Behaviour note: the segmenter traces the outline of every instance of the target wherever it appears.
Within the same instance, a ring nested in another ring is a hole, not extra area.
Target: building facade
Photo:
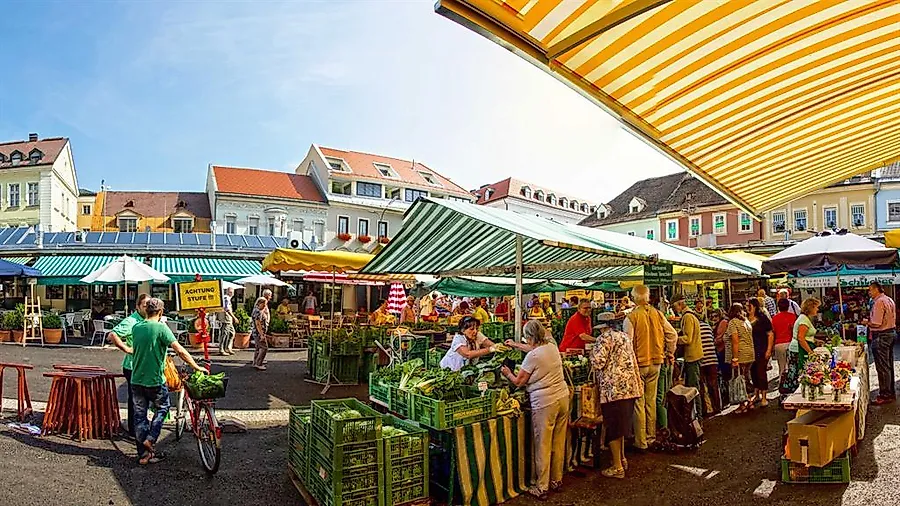
[[[207,191],[208,206],[212,209],[216,233],[280,237],[291,238],[297,248],[307,247],[313,249],[324,244],[328,213],[328,202],[313,179],[305,175],[258,169],[210,165],[208,170]]]
[[[371,252],[381,243],[387,243],[400,229],[405,211],[420,197],[442,198],[467,202],[472,202],[476,199],[464,189],[424,164],[420,162],[367,153],[329,148],[313,144],[296,170],[296,175],[310,178],[322,192],[327,203],[327,216],[324,237],[315,243],[319,249],[341,249],[364,252]]]
[[[595,211],[581,221],[580,225],[592,227],[655,240],[661,240],[660,229],[659,211],[685,177],[691,177],[682,172],[648,179],[637,182],[613,199],[607,203],[596,206]]]
[[[873,172],[875,183],[875,201],[873,213],[875,217],[876,232],[882,232],[900,228],[900,161],[877,170]]]
[[[207,194],[199,192],[142,192],[120,191],[102,191],[95,196],[92,204],[79,204],[83,207],[82,212],[88,210],[86,206],[90,206],[93,210],[90,225],[90,231],[148,232],[193,233],[209,233],[211,216]]]
[[[499,208],[523,214],[545,217],[559,222],[577,224],[596,211],[597,205],[566,194],[512,178],[507,178],[496,183],[485,185],[471,192],[476,198],[476,204]]]
[[[28,140],[0,143],[0,226],[40,226],[40,230],[52,232],[77,230],[77,212],[78,186],[70,142],[67,138],[57,137],[40,139],[37,134],[31,133]]]
[[[765,242],[787,241],[801,241],[821,231],[842,228],[859,235],[871,235],[875,233],[875,182],[869,174],[855,177],[838,184],[819,190],[765,213],[766,225]]]
[[[83,232],[87,232],[91,231],[94,207],[97,194],[93,191],[81,188],[78,196],[76,209],[77,213],[76,225],[77,229]]]

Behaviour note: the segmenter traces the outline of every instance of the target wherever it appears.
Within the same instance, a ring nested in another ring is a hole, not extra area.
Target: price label
[[[479,391],[484,392],[488,389],[488,383],[485,381],[482,381],[478,382],[478,387]]]

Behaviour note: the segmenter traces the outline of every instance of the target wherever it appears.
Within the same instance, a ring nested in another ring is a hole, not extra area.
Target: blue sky
[[[0,140],[24,139],[30,131],[45,136],[70,136],[81,186],[97,190],[103,178],[113,189],[203,191],[208,163],[292,171],[312,143],[422,161],[468,189],[513,176],[594,201],[606,201],[638,179],[677,171],[678,167],[620,128],[614,120],[561,83],[490,41],[434,13],[431,1],[356,1],[306,2],[16,2],[16,19],[40,22],[5,23],[0,54]]]

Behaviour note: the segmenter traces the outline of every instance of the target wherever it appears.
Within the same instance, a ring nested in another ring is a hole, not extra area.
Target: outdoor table
[[[66,434],[76,437],[79,441],[95,438],[111,438],[118,432],[120,423],[115,379],[124,375],[110,373],[101,368],[93,366],[65,365],[53,365],[59,370],[43,374],[52,379],[51,386],[42,428],[42,435],[55,434]]]
[[[26,370],[30,370],[34,368],[32,365],[15,363],[0,363],[0,412],[2,408],[3,375],[5,368],[15,368],[17,372],[17,416],[20,421],[24,421],[26,417],[32,413],[32,406],[27,385],[27,379],[25,373]]]

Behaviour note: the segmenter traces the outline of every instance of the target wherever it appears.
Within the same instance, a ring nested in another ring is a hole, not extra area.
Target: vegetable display
[[[223,397],[225,393],[226,386],[225,373],[221,373],[209,375],[196,371],[184,382],[192,398],[197,399],[211,399]]]

